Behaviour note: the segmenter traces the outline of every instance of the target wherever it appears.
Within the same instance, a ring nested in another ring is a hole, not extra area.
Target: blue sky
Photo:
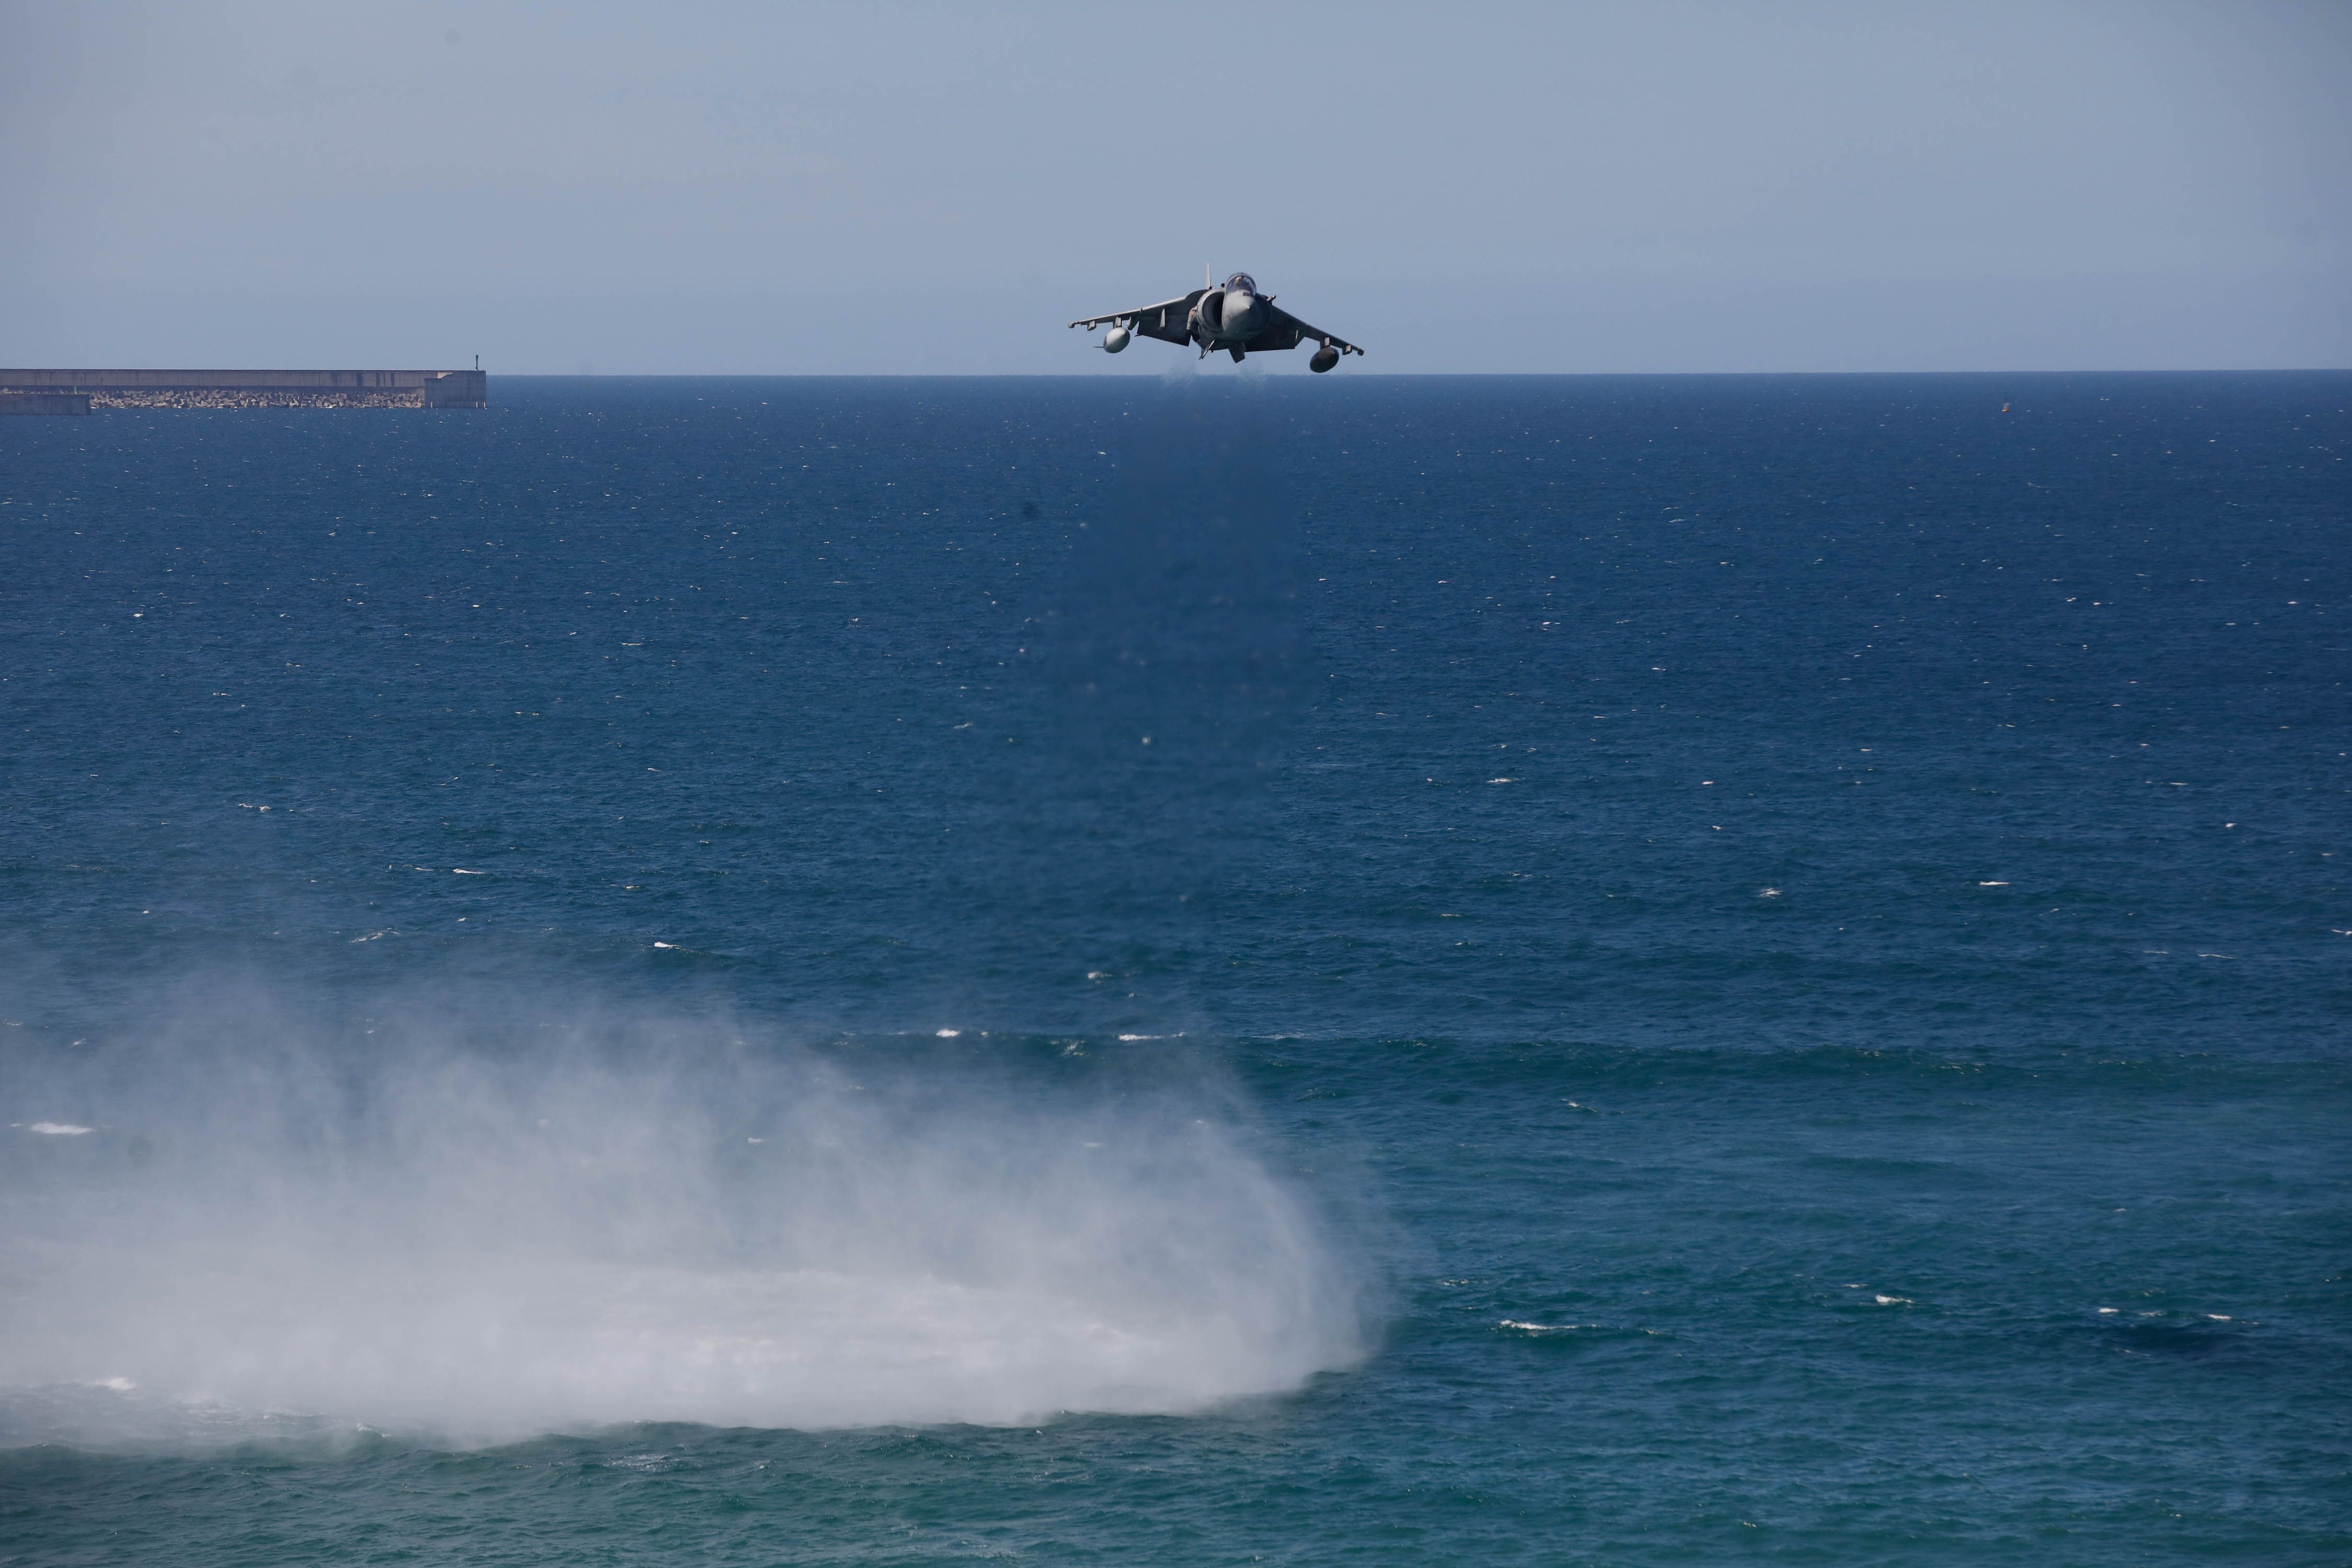
[[[2143,368],[2352,365],[2352,5],[2221,5],[1219,6],[46,5],[0,0],[0,363],[457,364],[509,372],[1168,374],[1190,353],[1147,342],[1113,360],[1062,323],[1246,268],[1300,315],[1368,346],[1348,373]],[[1302,374],[1297,353],[1264,362],[1266,374]]]

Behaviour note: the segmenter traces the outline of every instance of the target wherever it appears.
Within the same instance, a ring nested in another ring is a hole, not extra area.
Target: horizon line
[[[1975,369],[1666,371],[1352,371],[1347,379],[1508,379],[1651,377],[1843,377],[1931,375],[2203,375],[2352,374],[2352,364],[2322,366],[2184,366],[2114,368],[2081,367]],[[1128,374],[1069,371],[943,372],[877,371],[495,371],[486,367],[482,374],[529,379],[899,379],[947,380],[1028,379],[1161,381],[1202,379],[1213,374],[1233,379],[1258,379],[1243,373],[1186,371],[1173,374]]]

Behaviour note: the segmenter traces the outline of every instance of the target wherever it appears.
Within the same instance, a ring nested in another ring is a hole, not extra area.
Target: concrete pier
[[[92,408],[377,407],[478,408],[487,406],[487,374],[479,370],[327,370],[0,369],[0,394],[85,396]]]
[[[88,416],[92,412],[90,397],[87,395],[68,393],[15,393],[0,392],[0,416]]]

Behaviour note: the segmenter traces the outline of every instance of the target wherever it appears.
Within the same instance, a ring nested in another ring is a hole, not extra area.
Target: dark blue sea
[[[2352,374],[1151,380],[495,379],[485,412],[125,412],[0,425],[0,1561],[11,1563],[2352,1563]]]

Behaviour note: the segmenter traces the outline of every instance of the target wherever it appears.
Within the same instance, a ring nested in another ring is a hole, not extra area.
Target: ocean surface
[[[127,412],[0,426],[0,1562],[11,1563],[2352,1563],[2352,374],[1273,379],[1230,373],[1142,380],[495,379],[485,412]]]

